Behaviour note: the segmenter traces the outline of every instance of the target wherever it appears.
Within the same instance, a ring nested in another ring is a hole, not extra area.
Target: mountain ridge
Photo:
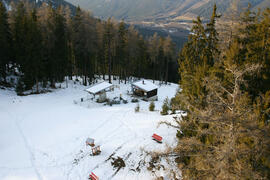
[[[52,7],[56,8],[62,5],[62,6],[66,6],[70,8],[72,14],[75,14],[76,10],[76,6],[75,6],[72,4],[64,0],[26,0],[26,2],[32,3],[36,5],[34,6],[38,6],[38,7],[42,5],[42,3],[44,3],[51,4],[52,6]],[[8,5],[9,7],[11,3],[12,2],[16,3],[20,1],[21,0],[0,0],[1,1],[3,2],[7,9],[8,9]]]
[[[96,16],[105,19],[112,16],[119,20],[123,19],[126,21],[143,21],[151,19],[157,21],[160,19],[174,19],[178,17],[178,19],[193,19],[197,17],[195,16],[200,16],[204,19],[208,19],[211,14],[213,5],[217,3],[218,11],[219,13],[223,14],[233,9],[240,11],[247,7],[249,2],[254,9],[258,7],[264,8],[265,7],[270,7],[270,0],[206,0],[66,0],[76,6],[78,5],[86,10],[90,10]]]

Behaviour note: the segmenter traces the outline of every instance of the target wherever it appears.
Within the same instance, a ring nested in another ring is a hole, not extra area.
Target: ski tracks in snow
[[[104,126],[108,120],[113,119],[121,124],[120,126],[116,128],[112,131],[106,135],[101,139],[102,144],[106,143],[107,141],[104,142],[104,139],[116,133],[119,128],[119,127],[123,126],[127,128],[135,137],[136,138],[144,139],[143,136],[140,136],[131,125],[128,124],[132,122],[126,122],[127,116],[128,114],[132,112],[133,111],[129,109],[129,110],[119,113],[120,112],[116,112],[102,123],[96,130],[97,130]],[[127,144],[132,140],[134,139],[134,137],[131,137],[120,145],[120,146],[116,148],[113,152],[106,160],[99,163],[91,169],[91,172],[99,168],[103,165],[107,163],[119,150],[123,148],[123,146]],[[110,179],[113,179],[118,172],[120,170],[118,170],[108,177],[106,178]],[[128,155],[124,155],[124,160],[127,160],[133,154],[130,152],[129,151]],[[134,143],[136,144],[132,147],[136,147],[138,143]],[[118,116],[115,118],[113,117]],[[121,133],[123,132],[118,132]]]
[[[129,130],[135,134],[135,137],[138,137],[139,136],[132,126],[131,126],[127,123],[124,121],[122,120],[127,118],[125,118],[127,114],[131,112],[131,110],[126,111],[124,114],[123,114],[121,118],[119,118],[119,120],[121,123],[122,124],[128,128]]]
[[[13,119],[19,133],[20,134],[23,141],[24,145],[28,152],[30,156],[30,161],[33,169],[36,175],[38,180],[43,180],[42,176],[39,170],[36,165],[34,152],[33,151],[30,145],[29,146],[29,142],[27,138],[23,132],[23,131],[19,123],[18,117],[19,116],[15,114],[15,115],[11,113],[6,109],[6,112],[10,115],[8,116],[13,117],[10,119]],[[22,122],[22,119],[21,120]]]
[[[33,168],[37,176],[38,180],[42,180],[43,179],[41,174],[39,170],[36,165],[35,160],[35,156],[33,151],[29,144],[27,137],[25,136],[19,123],[17,117],[15,117],[15,123],[18,129],[19,133],[20,133],[23,140],[24,144],[30,155],[30,160]]]

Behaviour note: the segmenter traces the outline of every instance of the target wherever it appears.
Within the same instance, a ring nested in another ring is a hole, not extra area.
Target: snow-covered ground
[[[155,113],[148,110],[149,102],[139,100],[140,112],[135,113],[134,109],[137,103],[130,103],[131,98],[127,93],[130,89],[130,84],[119,84],[116,82],[113,83],[119,86],[106,95],[110,98],[122,96],[128,99],[128,104],[123,104],[110,106],[97,103],[91,100],[91,96],[84,91],[87,87],[80,85],[70,81],[68,88],[62,89],[57,89],[52,92],[44,94],[24,96],[17,96],[15,92],[10,90],[0,90],[0,180],[19,180],[23,179],[30,180],[63,180],[83,180],[88,178],[90,172],[94,172],[101,179],[129,180],[134,179],[153,179],[157,176],[166,175],[162,168],[158,171],[154,172],[147,170],[149,158],[144,151],[161,151],[166,149],[167,145],[174,146],[176,142],[175,137],[175,129],[162,125],[158,126],[159,121],[172,121],[172,116],[161,116],[158,110],[160,110],[164,99],[168,96],[170,98],[174,96],[178,87],[176,84],[158,86],[158,101],[155,102],[156,108]],[[85,145],[85,140],[89,137],[95,139],[96,144],[101,146],[101,154],[97,156],[90,156],[92,148]],[[118,171],[110,164],[118,157],[122,158],[126,165]],[[151,137],[153,133],[157,133],[163,137],[163,144],[153,141]],[[80,98],[89,99],[81,103]]]

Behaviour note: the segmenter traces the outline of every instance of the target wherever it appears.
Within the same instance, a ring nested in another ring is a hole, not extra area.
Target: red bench
[[[99,180],[99,179],[92,171],[90,175],[89,174],[89,179],[94,180]]]
[[[153,140],[158,141],[156,142],[162,143],[162,137],[156,134],[153,134],[152,136]]]

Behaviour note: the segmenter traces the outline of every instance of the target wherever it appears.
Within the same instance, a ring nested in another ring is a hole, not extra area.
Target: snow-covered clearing
[[[172,121],[172,116],[160,116],[159,111],[151,112],[148,110],[149,102],[139,100],[140,112],[135,113],[134,109],[137,104],[130,102],[131,97],[126,94],[128,89],[130,92],[130,84],[121,84],[114,91],[106,94],[110,98],[122,96],[128,99],[128,104],[123,104],[110,106],[102,104],[89,100],[85,102],[80,102],[80,98],[89,99],[91,96],[84,91],[87,87],[75,84],[70,80],[69,88],[61,89],[57,89],[50,93],[36,95],[22,96],[17,96],[15,92],[10,90],[0,90],[0,180],[19,180],[23,179],[32,180],[43,180],[47,179],[52,180],[82,180],[87,179],[90,172],[92,171],[101,179],[113,179],[117,180],[126,179],[152,179],[165,173],[162,168],[154,173],[147,170],[149,158],[142,150],[151,151],[161,151],[166,149],[167,145],[174,146],[176,142],[175,137],[175,129],[162,125],[158,126],[159,121],[163,120]],[[155,101],[156,109],[160,110],[164,99],[168,96],[170,98],[174,96],[178,86],[175,84],[160,86],[158,90],[158,97],[159,101]],[[97,156],[90,156],[91,152],[91,147],[85,145],[85,140],[89,137],[95,139],[95,144],[101,145],[101,154]],[[112,160],[120,157],[125,161],[125,166],[118,171],[112,167]],[[153,133],[157,133],[163,137],[163,144],[153,141],[151,137]]]

